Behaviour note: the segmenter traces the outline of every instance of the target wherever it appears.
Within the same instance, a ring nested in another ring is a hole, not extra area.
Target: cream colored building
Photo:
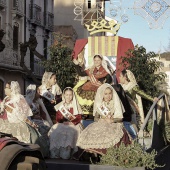
[[[0,98],[4,98],[4,87],[7,81],[16,80],[20,83],[21,89],[23,94],[28,84],[32,83],[32,79],[29,78],[26,73],[20,66],[21,57],[20,54],[20,47],[19,49],[20,43],[28,42],[30,35],[35,35],[37,39],[38,43],[36,50],[41,54],[47,56],[47,48],[51,45],[52,41],[52,37],[51,33],[53,29],[53,22],[54,18],[53,9],[53,0],[0,0],[0,29],[4,30],[5,34],[3,37],[2,41],[5,45],[5,49],[0,53]],[[44,71],[38,64],[38,58],[31,53],[28,48],[25,58],[25,63],[28,68],[31,69],[38,78],[42,78],[41,77]]]
[[[165,80],[167,84],[166,88],[164,84],[164,87],[161,87],[164,89],[168,91],[168,92],[170,96],[170,60],[167,59],[159,56],[155,58],[157,59],[156,60],[161,62],[161,66],[160,71],[166,73],[167,76]]]

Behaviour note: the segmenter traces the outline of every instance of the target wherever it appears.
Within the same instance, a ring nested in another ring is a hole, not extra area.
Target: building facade
[[[20,65],[21,60],[20,49],[20,44],[28,41],[31,35],[35,36],[37,40],[37,46],[36,50],[47,58],[48,56],[48,46],[50,46],[52,42],[52,34],[54,17],[53,10],[53,0],[0,0],[0,29],[4,30],[5,34],[3,37],[2,41],[5,46],[4,50],[0,52],[0,98],[4,98],[4,89],[5,83],[12,80],[17,80],[20,84],[23,95],[28,84],[32,83],[32,81],[27,74]],[[28,69],[31,69],[36,77],[40,79],[44,71],[42,67],[39,64],[39,60],[28,48],[27,51],[24,62]]]
[[[15,0],[13,0],[11,4],[11,0],[0,0],[0,29],[4,30],[5,34],[3,37],[2,41],[5,45],[5,46],[4,50],[0,52],[0,98],[2,99],[4,96],[4,87],[6,82],[13,80],[17,80],[20,84],[23,92],[24,89],[24,85],[23,76],[25,74],[23,70],[20,66],[20,57],[19,46],[19,42],[24,42],[24,30],[25,32],[24,20],[25,10],[24,12],[25,5],[23,0],[19,1]]]
[[[76,39],[86,38],[90,35],[87,30],[84,26],[85,21],[90,25],[89,19],[95,20],[99,17],[96,9],[98,8],[102,11],[101,15],[104,19],[104,8],[105,0],[83,0],[83,6],[80,7],[78,1],[74,0],[8,0],[0,0],[0,29],[4,30],[5,34],[3,37],[2,41],[5,45],[5,49],[0,52],[0,98],[4,98],[4,87],[5,83],[11,80],[16,80],[20,83],[22,92],[24,94],[26,88],[30,83],[34,83],[32,79],[28,74],[20,65],[21,64],[20,43],[24,43],[29,41],[30,36],[35,36],[37,41],[36,51],[47,58],[48,58],[48,47],[52,44],[53,40],[52,32],[57,31],[69,37],[67,41],[71,48],[73,48],[75,43]],[[24,58],[24,62],[27,68],[32,71],[37,79],[41,80],[42,74],[44,73],[44,69],[39,64],[40,60],[34,53],[27,48],[26,54]],[[81,12],[81,17],[78,12],[80,8]],[[81,22],[79,19],[80,16]]]
[[[48,58],[48,48],[52,43],[53,40],[52,35],[54,23],[53,4],[53,0],[26,0],[26,7],[25,11],[26,17],[26,36],[25,34],[26,42],[28,42],[31,35],[35,36],[38,44],[37,45],[36,50],[42,55],[46,57],[44,58]],[[34,73],[35,76],[39,79],[41,79],[42,75],[43,75],[44,71],[43,67],[38,63],[40,63],[40,59],[36,56],[29,50],[28,49],[25,59],[26,59],[27,67],[31,69]],[[32,80],[28,78],[26,81],[26,87],[30,84]]]
[[[169,94],[170,96],[170,56],[168,57],[161,57],[161,55],[158,55],[155,59],[161,63],[161,67],[159,71],[162,72],[163,72],[167,75],[166,76],[165,80],[166,84],[162,84],[160,88],[164,91],[166,92],[166,90]]]

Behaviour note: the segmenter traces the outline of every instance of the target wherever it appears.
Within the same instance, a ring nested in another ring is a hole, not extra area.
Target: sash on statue
[[[73,114],[71,114],[62,104],[59,108],[59,110],[61,113],[67,120],[72,121],[76,118]]]
[[[49,91],[46,89],[45,89],[41,91],[41,95],[46,98],[46,99],[50,101],[55,100],[55,96]]]
[[[105,117],[109,115],[110,113],[109,109],[103,104],[98,108],[100,112],[98,113],[103,117]]]
[[[102,83],[96,79],[94,75],[92,74],[89,75],[90,81],[93,85],[98,86],[98,87],[102,85]]]

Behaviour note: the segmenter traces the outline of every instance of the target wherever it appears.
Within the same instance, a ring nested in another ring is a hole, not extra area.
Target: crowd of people
[[[79,159],[86,152],[102,155],[106,153],[108,148],[115,146],[119,147],[121,142],[128,146],[137,136],[140,124],[144,121],[144,115],[141,102],[141,97],[153,101],[158,99],[145,94],[139,87],[133,74],[130,70],[123,70],[120,75],[120,84],[114,84],[112,75],[106,63],[101,55],[95,55],[93,59],[94,64],[89,68],[83,70],[76,59],[73,60],[76,69],[79,76],[88,78],[80,82],[73,88],[67,87],[62,91],[57,83],[56,76],[53,72],[45,72],[42,79],[42,85],[38,86],[34,84],[30,84],[27,88],[25,98],[21,93],[19,83],[16,81],[12,81],[5,84],[5,94],[6,96],[1,103],[0,126],[0,131],[2,132],[11,134],[19,140],[19,141],[27,143],[38,143],[42,150],[44,156],[53,158],[72,159],[70,158]],[[83,126],[82,117],[84,115],[83,106],[89,102],[93,105],[93,112],[94,122],[86,127]]]

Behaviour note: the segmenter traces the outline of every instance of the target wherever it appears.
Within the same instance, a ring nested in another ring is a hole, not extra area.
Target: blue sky
[[[146,48],[147,52],[152,51],[156,52],[157,53],[160,49],[161,51],[161,53],[166,51],[168,48],[169,43],[170,45],[170,15],[165,21],[163,25],[163,28],[152,29],[150,28],[148,23],[145,19],[138,15],[136,15],[135,16],[133,7],[134,5],[134,0],[117,0],[117,2],[120,1],[115,5],[117,6],[121,6],[123,10],[122,9],[121,13],[125,13],[128,17],[128,22],[122,24],[119,31],[117,35],[120,36],[127,38],[131,38],[135,46],[137,43],[139,46],[143,46]],[[114,8],[113,7],[110,3],[111,2],[107,2],[106,5],[106,12],[105,12],[107,16],[111,16],[109,10],[110,9]],[[121,1],[122,1],[122,5],[120,5],[120,2]],[[110,0],[113,2],[116,0]],[[117,19],[119,20],[120,18],[118,17]],[[170,0],[166,0],[168,1]]]

